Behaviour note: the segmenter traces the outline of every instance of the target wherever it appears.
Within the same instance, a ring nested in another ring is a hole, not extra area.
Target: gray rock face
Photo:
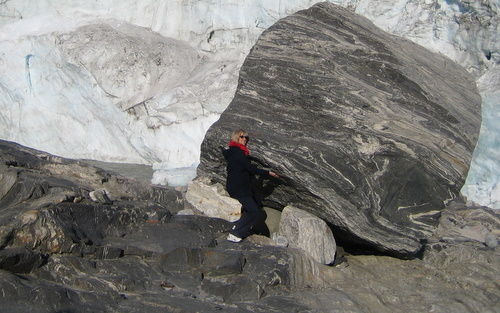
[[[273,168],[283,176],[280,182],[272,181],[268,189],[273,189],[268,199],[282,207],[291,204],[310,212],[349,234],[349,239],[401,256],[415,255],[422,247],[421,240],[433,233],[444,202],[457,196],[464,181],[480,127],[480,98],[474,85],[465,71],[448,59],[405,40],[388,35],[363,18],[332,4],[322,3],[281,20],[264,32],[248,56],[241,70],[237,93],[227,109],[207,133],[202,146],[199,174],[221,182],[225,180],[224,161],[217,146],[226,144],[231,132],[240,127],[250,132],[250,149],[261,165]]]

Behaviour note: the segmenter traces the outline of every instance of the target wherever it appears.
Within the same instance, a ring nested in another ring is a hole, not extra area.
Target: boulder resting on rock
[[[322,264],[330,264],[334,262],[336,250],[336,243],[331,230],[325,222],[310,213],[291,206],[286,206],[282,213],[279,228],[279,234],[287,238],[289,246],[302,249],[316,261]]]
[[[290,204],[310,212],[324,220],[346,235],[346,241],[362,244],[401,257],[415,257],[422,248],[422,242],[433,233],[446,202],[457,197],[464,182],[480,128],[480,98],[474,82],[465,70],[443,55],[433,53],[414,43],[385,33],[366,19],[344,8],[328,3],[321,3],[280,20],[262,34],[243,64],[235,97],[216,123],[209,129],[202,144],[198,175],[208,177],[217,182],[225,181],[224,162],[218,147],[225,145],[233,130],[242,128],[249,132],[251,154],[259,165],[271,168],[281,175],[281,180],[271,182],[269,201],[282,208]]]

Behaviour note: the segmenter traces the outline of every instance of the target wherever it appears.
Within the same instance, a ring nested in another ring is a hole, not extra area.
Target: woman
[[[251,187],[252,176],[256,174],[278,177],[277,173],[257,168],[254,164],[253,166],[248,158],[250,153],[247,145],[249,138],[248,133],[241,129],[233,132],[229,144],[229,149],[224,151],[224,156],[227,162],[227,177],[226,188],[230,196],[238,200],[242,205],[242,209],[241,218],[235,222],[233,227],[228,236],[227,240],[234,242],[239,242],[244,238],[250,235],[255,226],[264,223],[266,215],[261,209],[254,197]]]

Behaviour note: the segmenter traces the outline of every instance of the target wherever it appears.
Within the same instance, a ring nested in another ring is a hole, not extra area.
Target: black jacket
[[[227,174],[226,189],[231,197],[235,198],[247,196],[252,196],[251,182],[252,182],[253,175],[257,174],[264,175],[269,175],[268,171],[259,168],[251,163],[249,159],[239,147],[229,147],[229,149],[224,150],[223,154],[227,162]]]

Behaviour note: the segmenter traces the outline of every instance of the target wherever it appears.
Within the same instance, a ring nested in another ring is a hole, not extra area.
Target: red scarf
[[[237,147],[243,151],[246,157],[247,156],[251,153],[250,152],[249,150],[246,146],[234,141],[230,141],[228,145],[230,147]]]

